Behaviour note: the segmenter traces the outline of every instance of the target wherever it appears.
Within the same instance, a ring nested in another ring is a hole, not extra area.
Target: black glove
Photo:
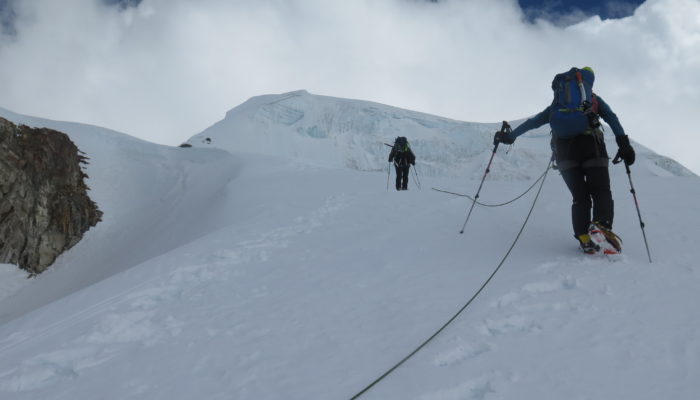
[[[613,163],[616,164],[623,160],[626,165],[632,165],[635,161],[635,150],[631,147],[629,139],[627,135],[617,135],[615,137],[619,148],[617,153],[613,160]]]
[[[499,131],[495,133],[494,138],[494,146],[498,143],[509,144],[513,144],[515,139],[514,139],[509,136],[509,132]]]

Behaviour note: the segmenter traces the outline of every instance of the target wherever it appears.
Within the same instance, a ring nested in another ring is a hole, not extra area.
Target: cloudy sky
[[[575,66],[592,66],[597,73],[595,89],[617,112],[629,136],[660,153],[675,158],[699,174],[697,116],[700,104],[700,0],[588,1],[583,10],[567,1],[547,0],[350,0],[0,0],[0,107],[35,116],[90,123],[115,129],[150,141],[176,145],[222,118],[225,112],[255,95],[305,89],[317,94],[369,100],[467,121],[488,122],[527,117],[540,111],[551,102],[550,82],[554,74]]]

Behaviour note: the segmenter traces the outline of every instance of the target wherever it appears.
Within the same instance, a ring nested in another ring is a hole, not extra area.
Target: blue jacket
[[[514,139],[530,130],[538,128],[550,122],[551,104],[541,112],[527,120],[512,131],[509,135],[509,139]],[[595,95],[598,103],[598,108],[597,113],[612,129],[615,136],[624,136],[625,134],[624,130],[615,114],[607,103],[599,96]]]

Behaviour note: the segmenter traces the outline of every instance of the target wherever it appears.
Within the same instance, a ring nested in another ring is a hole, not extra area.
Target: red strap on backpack
[[[582,75],[580,70],[576,70],[576,76],[580,93],[581,97],[581,106],[582,108],[587,101],[588,101],[583,83]]]
[[[597,114],[598,114],[599,110],[599,103],[596,95],[594,94],[596,93],[592,93],[592,98],[590,110]]]

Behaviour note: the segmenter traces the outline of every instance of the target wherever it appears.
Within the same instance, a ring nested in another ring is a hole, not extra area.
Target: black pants
[[[555,148],[557,163],[562,176],[573,197],[573,201],[571,210],[574,235],[586,234],[591,221],[596,221],[608,229],[612,229],[614,214],[614,204],[610,188],[610,181],[608,167],[608,156],[602,137],[591,135],[579,135],[572,138],[564,139],[557,139]]]
[[[408,181],[409,177],[410,164],[402,165],[395,164],[396,174],[396,190],[407,190]]]

